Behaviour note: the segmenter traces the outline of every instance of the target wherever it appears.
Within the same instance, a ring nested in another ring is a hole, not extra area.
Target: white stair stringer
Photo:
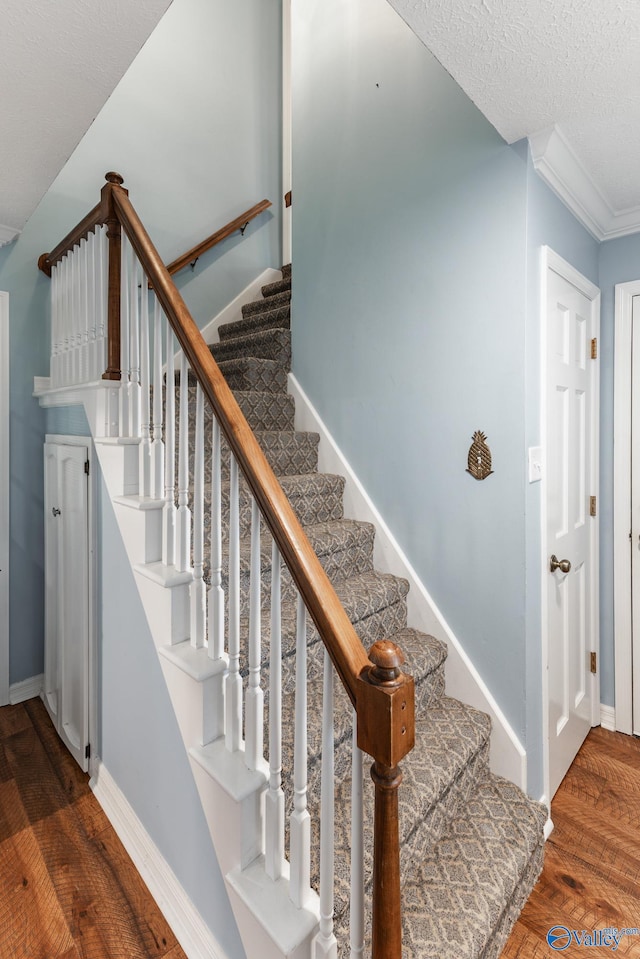
[[[244,763],[244,751],[228,752],[223,737],[225,658],[215,661],[209,658],[207,646],[196,650],[189,642],[191,572],[180,572],[161,563],[162,502],[137,496],[138,440],[94,439],[104,479],[158,655],[185,748],[188,753],[198,792],[244,948],[249,959],[310,959],[313,939],[318,931],[320,913],[318,896],[311,890],[304,908],[296,909],[289,897],[289,882],[286,874],[275,883],[268,877],[264,867],[264,797],[268,782],[268,768],[265,762],[258,771],[250,771]]]

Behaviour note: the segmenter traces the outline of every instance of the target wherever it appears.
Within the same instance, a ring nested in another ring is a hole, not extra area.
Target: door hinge
[[[285,205],[286,208],[290,208],[292,205],[292,191],[290,190],[285,193],[284,197]]]
[[[597,496],[590,496],[590,516],[593,517],[597,516]]]
[[[84,466],[84,471],[86,475],[89,475],[90,471],[90,465],[89,460],[86,460]]]
[[[597,338],[591,338],[591,358],[596,359],[598,355],[598,345]]]
[[[85,748],[85,758],[88,759],[91,757],[91,747],[89,743],[88,743]]]
[[[597,652],[590,652],[590,672],[594,674],[597,672]]]

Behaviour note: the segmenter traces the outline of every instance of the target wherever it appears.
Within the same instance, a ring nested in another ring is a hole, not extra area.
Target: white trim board
[[[375,525],[374,555],[376,564],[379,568],[407,579],[411,586],[407,597],[409,621],[411,625],[446,642],[448,649],[446,679],[447,693],[490,715],[492,722],[490,763],[492,771],[510,780],[526,791],[527,781],[526,752],[502,711],[384,521],[380,514],[293,374],[289,374],[289,392],[295,399],[295,429],[320,433],[319,470],[339,474],[345,477],[344,507],[345,515]]]
[[[625,236],[640,231],[640,206],[620,211],[613,209],[581,162],[558,127],[554,126],[528,138],[535,170],[551,189],[590,233],[599,241]]]
[[[614,458],[613,469],[614,489],[613,522],[614,626],[615,686],[615,721],[617,731],[629,734],[633,731],[631,594],[632,584],[631,553],[629,547],[631,496],[631,403],[632,373],[631,366],[633,297],[640,294],[640,280],[615,285],[614,380]]]
[[[227,959],[227,955],[201,916],[168,864],[147,832],[123,793],[100,759],[96,758],[93,777],[89,785],[150,892],[189,959]]]
[[[41,697],[44,683],[44,675],[40,674],[10,685],[9,692],[9,704],[15,705],[37,697]]]
[[[601,703],[600,706],[600,723],[603,728],[612,731],[616,731],[616,712],[615,708]]]
[[[9,675],[9,647],[10,643],[9,630],[9,605],[10,601],[9,578],[10,504],[10,404],[9,381],[10,372],[9,293],[0,292],[0,707],[10,702]]]
[[[599,338],[600,322],[600,290],[570,264],[547,246],[540,247],[540,437],[543,459],[541,491],[540,528],[542,562],[540,568],[542,692],[542,740],[544,794],[550,800],[549,713],[549,691],[548,674],[549,666],[548,643],[547,555],[546,462],[547,434],[546,422],[547,412],[546,400],[547,354],[547,277],[549,269],[555,272],[591,300],[592,309],[590,338],[594,335]],[[599,364],[593,373],[594,448],[591,454],[599,460]],[[599,720],[596,716],[600,701],[600,673],[592,678],[592,711],[591,724],[596,725]],[[593,644],[595,650],[599,651],[599,596],[592,599],[594,631]],[[598,527],[592,536],[591,553],[592,562],[598,562]],[[599,470],[592,465],[592,488],[589,493],[598,496],[598,482]]]

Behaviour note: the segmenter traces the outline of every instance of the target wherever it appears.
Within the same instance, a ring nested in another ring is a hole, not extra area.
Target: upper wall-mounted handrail
[[[168,274],[172,275],[178,272],[188,265],[193,264],[204,253],[240,229],[243,234],[247,225],[260,214],[272,206],[271,201],[264,199],[257,204],[228,223],[220,229],[173,261],[167,267]]]

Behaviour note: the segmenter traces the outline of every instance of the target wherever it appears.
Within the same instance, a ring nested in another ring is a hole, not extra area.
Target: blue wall
[[[525,465],[526,158],[506,144],[385,0],[355,0],[347,5],[333,0],[294,11],[293,238],[295,269],[293,353],[295,373],[520,737],[525,738]],[[485,430],[493,456],[494,475],[479,483],[466,472],[467,455],[474,431]]]

